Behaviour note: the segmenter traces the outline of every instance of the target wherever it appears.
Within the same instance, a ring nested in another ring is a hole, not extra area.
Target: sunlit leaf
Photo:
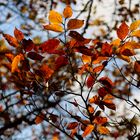
[[[3,34],[4,37],[10,45],[14,47],[18,47],[19,45],[17,39],[8,34]]]
[[[97,73],[101,71],[101,69],[102,71],[104,67],[105,66],[101,65],[96,67],[93,69],[93,72]]]
[[[42,26],[44,27],[44,29],[53,31],[58,32],[63,32],[63,29],[61,25],[57,24],[49,24],[51,25],[46,25]]]
[[[66,129],[70,130],[76,128],[78,126],[78,122],[72,122],[70,123],[69,123]]]
[[[12,62],[11,67],[11,72],[13,73],[17,71],[18,72],[19,71],[18,66],[21,60],[24,60],[24,56],[22,54],[18,54],[20,55],[15,56]]]
[[[132,24],[131,22],[130,29],[131,31],[136,30],[140,25],[140,20],[138,20],[134,21]]]
[[[98,129],[97,129],[100,134],[106,134],[106,135],[110,133],[109,129],[103,126],[98,126]]]
[[[94,108],[90,105],[89,104],[88,109],[89,113],[94,113]]]
[[[14,34],[14,35],[18,42],[20,42],[24,39],[24,35],[21,31],[16,28],[15,27]]]
[[[108,57],[112,55],[112,46],[110,44],[106,43],[105,42],[102,46],[101,52],[102,56],[107,56]]]
[[[138,37],[140,37],[140,30],[136,30],[137,31],[133,31],[131,34],[131,36]]]
[[[67,5],[63,12],[64,17],[66,18],[70,18],[72,15],[73,14],[72,9],[69,5]]]
[[[125,39],[129,32],[129,27],[124,21],[119,27],[117,30],[117,34],[120,39],[123,40]]]
[[[88,125],[84,131],[85,132],[81,135],[84,137],[85,137],[91,133],[94,129],[95,128],[94,125],[90,125],[92,124]]]
[[[74,19],[70,19],[68,22],[67,26],[68,30],[74,29],[78,29],[82,27],[84,23],[84,20]]]
[[[62,15],[59,13],[53,10],[52,9],[49,13],[49,17],[48,17],[50,22],[54,24],[57,24],[60,23],[58,24],[62,23],[63,19],[62,20]]]
[[[44,115],[43,114],[39,114],[41,115],[36,116],[35,121],[36,124],[40,124],[44,119]]]

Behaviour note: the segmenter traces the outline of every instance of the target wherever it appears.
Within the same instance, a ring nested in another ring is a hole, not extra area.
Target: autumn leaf
[[[96,125],[101,124],[105,124],[107,122],[107,118],[106,117],[102,117],[98,116],[94,119],[93,123],[98,124]]]
[[[13,73],[17,71],[18,73],[18,66],[21,60],[24,60],[24,56],[22,54],[18,54],[20,55],[15,56],[12,62],[11,67],[11,72]]]
[[[101,71],[101,69],[102,71],[104,67],[105,66],[101,65],[96,67],[93,69],[93,72],[97,73]]]
[[[129,32],[129,27],[124,21],[119,27],[117,30],[117,34],[120,39],[123,40],[125,39]]]
[[[3,36],[11,46],[16,47],[20,46],[19,45],[17,39],[8,34],[3,34]]]
[[[114,83],[109,79],[111,78],[109,78],[105,76],[106,77],[99,78],[101,79],[97,80],[105,86],[110,87],[110,88],[114,86]]]
[[[98,129],[97,129],[100,134],[106,134],[106,135],[110,133],[109,129],[103,126],[98,126]]]
[[[140,20],[138,20],[134,21],[132,24],[131,22],[130,29],[132,31],[133,31],[137,29],[140,25]]]
[[[78,126],[78,122],[72,122],[70,123],[69,123],[66,129],[70,130],[76,128]]]
[[[40,44],[39,48],[43,51],[41,52],[46,52],[50,54],[54,52],[55,50],[55,48],[56,50],[60,42],[58,39],[50,39],[46,41],[41,44]]]
[[[107,56],[108,57],[112,55],[112,46],[110,44],[106,43],[105,42],[102,46],[101,52],[102,56]]]
[[[33,60],[37,60],[42,61],[42,60],[44,57],[39,54],[35,52],[29,52],[27,53],[27,57],[28,57]]]
[[[85,132],[81,135],[84,137],[85,137],[91,133],[94,129],[95,128],[94,125],[90,125],[92,124],[88,125],[84,131]]]
[[[140,75],[140,61],[135,61],[134,66],[134,70],[136,73]]]
[[[40,124],[44,119],[44,115],[43,114],[39,114],[41,115],[36,116],[35,121],[36,124]]]
[[[59,13],[53,10],[52,9],[49,13],[49,17],[48,18],[51,23],[56,24],[61,24],[63,20],[62,17],[63,16]]]
[[[94,108],[90,105],[89,104],[88,109],[89,113],[94,113]]]
[[[14,34],[14,35],[18,42],[20,42],[24,39],[24,35],[21,31],[16,28],[15,27]]]
[[[108,92],[106,88],[104,87],[102,87],[98,89],[98,93],[100,97],[103,97],[108,94]]]
[[[74,19],[70,19],[68,22],[67,26],[68,30],[74,29],[78,29],[82,27],[84,23],[84,20]]]
[[[61,25],[57,24],[49,24],[51,25],[46,25],[42,26],[44,27],[44,29],[53,31],[58,32],[63,32],[63,29]]]
[[[87,79],[86,83],[88,88],[91,88],[94,84],[95,80],[93,76],[90,75]]]
[[[99,101],[99,97],[97,95],[93,96],[93,97],[89,99],[89,103],[96,103],[96,105]]]
[[[72,15],[73,14],[72,9],[69,5],[67,5],[63,12],[63,16],[66,18],[70,18]]]
[[[140,37],[140,30],[135,30],[137,31],[133,31],[130,35],[134,37]]]

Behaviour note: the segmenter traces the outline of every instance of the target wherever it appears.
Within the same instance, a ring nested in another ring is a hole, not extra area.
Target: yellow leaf
[[[19,71],[18,68],[18,66],[21,60],[24,60],[24,56],[21,54],[20,54],[15,57],[14,58],[12,62],[11,69],[12,74],[13,73],[17,71]]]
[[[64,17],[66,18],[70,18],[72,15],[73,14],[72,9],[69,5],[67,5],[63,12]]]
[[[131,34],[131,36],[138,37],[140,37],[140,30],[136,30],[137,31],[133,31]]]
[[[98,132],[101,134],[109,134],[110,133],[109,129],[103,126],[98,126]]]
[[[57,24],[60,23],[58,24],[62,23],[63,19],[62,20],[62,15],[59,13],[53,10],[52,9],[49,13],[49,17],[48,17],[50,22],[56,24]]]
[[[84,23],[84,20],[74,19],[70,19],[67,25],[67,26],[69,30],[73,29],[77,29],[82,27]]]
[[[92,62],[91,61],[91,56],[83,55],[82,56],[82,61],[88,63]]]
[[[49,25],[44,25],[44,29],[53,31],[58,32],[63,32],[63,29],[61,25],[57,24],[51,24]]]
[[[118,47],[120,44],[121,40],[120,39],[116,39],[112,41],[111,44],[111,45],[116,46]]]
[[[85,137],[91,133],[94,129],[95,128],[93,124],[92,126],[91,124],[87,126],[83,134],[81,135],[84,137]]]
[[[140,20],[137,20],[133,22],[130,26],[130,30],[132,31],[137,29],[140,25]]]

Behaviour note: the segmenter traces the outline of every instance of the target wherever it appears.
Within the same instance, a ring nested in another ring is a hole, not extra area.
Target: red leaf
[[[18,42],[20,42],[24,39],[24,35],[21,31],[16,28],[15,27],[14,34],[14,35]]]
[[[90,88],[94,85],[95,80],[93,76],[90,75],[87,80],[87,87]]]
[[[42,61],[42,60],[44,57],[39,54],[35,52],[30,52],[27,54],[27,58],[28,57],[33,60],[37,60]]]
[[[110,88],[114,86],[114,83],[107,77],[103,77],[99,79],[99,83],[100,82],[105,86],[110,87]]]
[[[77,122],[73,122],[69,123],[66,129],[70,130],[75,128],[79,125],[78,124]]]
[[[43,52],[46,52],[50,54],[54,52],[54,51],[58,46],[60,42],[58,39],[48,39],[50,40],[46,41],[39,46],[39,48],[41,48]]]
[[[127,35],[128,35],[129,31],[129,27],[124,21],[117,30],[117,34],[120,39],[123,40],[124,40]]]
[[[93,56],[93,54],[92,50],[84,46],[82,46],[75,49],[77,50],[77,51],[85,55],[92,56]]]
[[[109,93],[107,92],[106,88],[102,87],[100,89],[99,87],[98,93],[100,97],[103,97]]]
[[[64,56],[60,56],[56,59],[55,64],[55,69],[58,70],[59,68],[68,64],[68,61],[66,57]]]
[[[35,48],[35,45],[31,39],[25,40],[27,39],[23,39],[22,42],[22,46],[25,51],[28,52]]]
[[[107,56],[108,57],[112,55],[112,46],[110,44],[106,43],[105,42],[102,46],[102,48],[101,52],[102,56]]]

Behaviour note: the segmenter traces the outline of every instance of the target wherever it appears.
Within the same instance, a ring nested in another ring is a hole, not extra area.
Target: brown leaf
[[[74,29],[78,29],[82,27],[84,23],[84,20],[74,19],[70,19],[68,22],[67,26],[68,30]]]
[[[40,124],[44,119],[44,115],[43,114],[39,114],[41,115],[36,116],[35,121],[36,124]]]
[[[71,129],[75,129],[78,125],[78,122],[73,122],[69,123],[66,129],[71,130]]]
[[[108,118],[104,117],[97,116],[94,120],[93,122],[98,125],[99,124],[105,124],[107,121],[107,119]]]
[[[35,52],[29,52],[27,53],[27,57],[28,57],[33,60],[37,60],[42,61],[42,60],[44,57],[39,54]]]
[[[135,61],[134,66],[134,70],[136,73],[140,75],[140,61]]]
[[[100,78],[99,81],[101,83],[105,86],[110,87],[110,88],[114,86],[114,83],[109,79],[111,78],[109,78],[105,76],[105,77]]]
[[[129,32],[129,27],[124,21],[119,27],[117,30],[117,34],[120,39],[123,40],[125,39]]]
[[[91,88],[94,84],[95,80],[93,76],[90,75],[87,79],[86,83],[88,88]]]

